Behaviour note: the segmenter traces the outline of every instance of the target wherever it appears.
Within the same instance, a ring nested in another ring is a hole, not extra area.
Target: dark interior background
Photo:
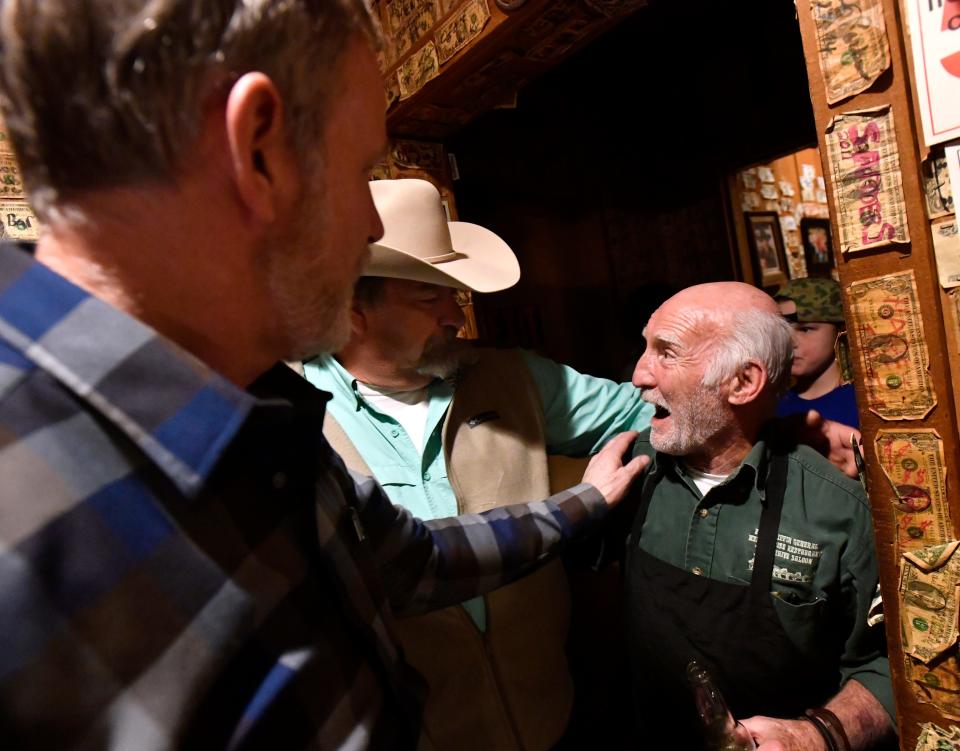
[[[638,349],[637,341],[647,316],[670,291],[700,282],[741,278],[729,222],[726,175],[733,170],[817,143],[798,25],[792,0],[752,0],[738,3],[662,0],[651,5],[519,93],[517,109],[490,111],[445,144],[456,156],[461,179],[455,183],[460,218],[490,227],[517,252],[524,275],[512,290],[474,298],[482,338],[497,345],[530,347],[585,372],[621,379],[628,376]]]

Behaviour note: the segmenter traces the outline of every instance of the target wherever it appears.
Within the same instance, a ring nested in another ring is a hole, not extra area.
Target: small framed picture
[[[767,287],[782,284],[788,281],[787,264],[778,214],[774,210],[765,212],[746,212],[745,217],[753,267],[760,286]]]
[[[812,277],[823,277],[828,278],[832,276],[832,271],[835,267],[830,221],[826,219],[804,217],[800,222],[800,231],[808,275]]]

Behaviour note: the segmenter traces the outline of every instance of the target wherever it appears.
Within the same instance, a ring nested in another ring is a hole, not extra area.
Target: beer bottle
[[[703,723],[706,751],[755,751],[756,745],[749,731],[733,717],[723,697],[708,671],[696,661],[691,661],[687,668],[687,678],[693,693],[697,710]]]

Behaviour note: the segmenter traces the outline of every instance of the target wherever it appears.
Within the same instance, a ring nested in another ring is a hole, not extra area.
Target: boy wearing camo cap
[[[783,416],[815,410],[828,419],[859,428],[859,423],[853,384],[842,382],[840,368],[835,355],[835,344],[839,333],[845,328],[840,287],[835,280],[822,278],[805,278],[793,280],[781,287],[774,295],[782,313],[792,324],[794,349],[791,373],[795,381],[793,387],[781,398],[776,414]]]

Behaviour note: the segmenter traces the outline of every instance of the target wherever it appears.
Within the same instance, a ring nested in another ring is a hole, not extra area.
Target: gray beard
[[[417,365],[416,369],[418,373],[434,378],[446,379],[454,375],[460,367],[464,353],[471,347],[464,339],[455,338],[448,340],[442,340],[433,343],[426,348]]]
[[[648,390],[644,392],[645,401],[670,409],[673,428],[664,434],[651,429],[650,441],[655,450],[665,454],[681,457],[700,452],[712,437],[721,432],[726,425],[726,413],[720,407],[714,390],[701,385],[690,398],[689,403],[673,410],[658,393],[647,398]]]

